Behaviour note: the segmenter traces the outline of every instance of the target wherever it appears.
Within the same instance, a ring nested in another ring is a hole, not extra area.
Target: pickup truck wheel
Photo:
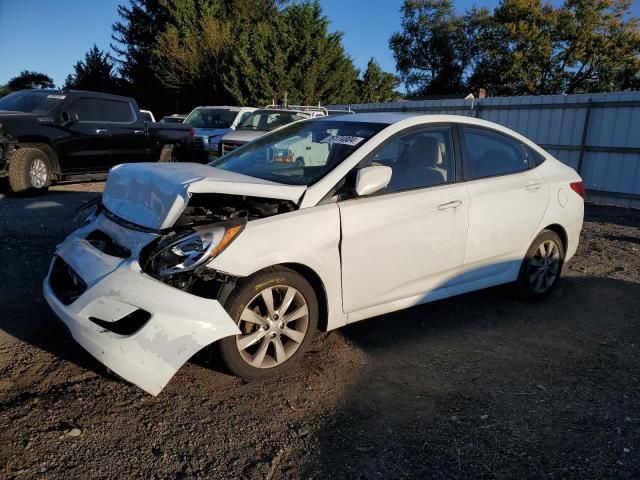
[[[12,191],[16,193],[31,191],[46,191],[51,184],[51,163],[47,155],[42,150],[35,148],[19,148],[14,153],[9,165],[9,184]]]
[[[165,145],[162,149],[160,153],[160,156],[158,161],[161,163],[176,162],[178,161],[176,155],[175,157],[174,148],[172,145]]]
[[[232,373],[249,380],[269,377],[290,370],[304,354],[310,345],[317,327],[319,313],[317,300],[313,288],[303,276],[292,270],[280,267],[272,267],[240,281],[224,306],[241,331],[240,335],[224,338],[219,343],[219,350],[223,361]]]

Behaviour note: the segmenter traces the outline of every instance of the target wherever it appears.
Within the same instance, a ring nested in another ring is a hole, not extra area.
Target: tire
[[[319,310],[316,296],[312,287],[304,277],[295,271],[281,267],[273,267],[260,272],[240,281],[225,303],[225,308],[243,333],[239,335],[224,338],[219,343],[219,351],[222,360],[231,373],[248,380],[264,378],[283,373],[294,367],[307,350],[317,329]],[[272,315],[268,315],[269,308],[264,299],[271,297],[273,304],[271,309]],[[279,310],[286,299],[288,303],[283,316]]]
[[[304,161],[302,157],[299,157],[295,162],[295,166],[299,168],[304,168],[305,166],[305,165]]]
[[[165,145],[161,150],[158,162],[161,163],[177,162],[177,159],[174,154],[174,147],[171,145]]]
[[[530,301],[542,300],[550,295],[559,282],[565,256],[564,247],[560,238],[555,232],[548,230],[543,230],[532,243],[527,252],[520,269],[517,285],[521,298]]]
[[[9,166],[9,184],[11,191],[15,193],[34,192],[43,192],[47,190],[51,184],[52,175],[51,162],[46,153],[37,148],[24,147],[16,150],[11,158]]]

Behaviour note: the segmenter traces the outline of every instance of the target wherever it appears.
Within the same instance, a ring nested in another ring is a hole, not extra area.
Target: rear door
[[[144,120],[137,118],[137,112],[132,103],[124,99],[99,98],[98,103],[110,127],[112,156],[109,162],[103,165],[104,170],[121,163],[143,162],[149,160],[147,135]]]
[[[453,285],[463,263],[467,236],[467,214],[469,204],[466,185],[455,181],[454,130],[449,125],[440,126],[412,128],[391,138],[367,159],[363,164],[384,165],[392,168],[392,178],[386,190],[370,196],[349,199],[338,203],[341,216],[342,239],[341,246],[343,286],[343,306],[345,314],[407,298],[426,294],[443,287]]]
[[[524,250],[526,250],[538,230],[549,201],[549,186],[529,161],[527,149],[518,140],[496,131],[478,127],[462,126],[461,130],[465,145],[464,166],[470,198],[468,242],[464,269],[466,282],[496,275],[506,275],[506,282],[516,277]]]
[[[66,133],[65,137],[57,141],[58,150],[66,174],[97,172],[102,170],[102,166],[106,162],[110,162],[111,156],[110,131],[110,125],[103,120],[102,113],[96,99],[88,97],[79,97],[71,101],[65,109],[78,114],[79,121],[63,127]]]

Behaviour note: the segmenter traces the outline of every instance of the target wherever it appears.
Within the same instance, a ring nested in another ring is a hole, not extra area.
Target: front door
[[[69,110],[78,114],[78,121],[63,127],[65,135],[58,142],[58,148],[62,167],[64,172],[74,174],[100,171],[103,164],[110,161],[111,155],[110,132],[110,126],[102,120],[102,115],[95,99],[81,97],[70,103]]]
[[[385,190],[368,197],[354,198],[339,202],[342,234],[341,252],[342,260],[343,308],[348,313],[431,292],[440,288],[456,284],[459,271],[463,263],[467,238],[467,227],[469,203],[466,184],[454,183],[455,163],[453,132],[449,126],[414,128],[393,137],[374,152],[363,164],[388,165],[393,169],[391,181]]]

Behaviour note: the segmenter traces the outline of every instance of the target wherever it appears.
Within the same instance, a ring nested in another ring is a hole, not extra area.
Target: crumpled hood
[[[134,224],[156,230],[168,228],[172,226],[186,207],[191,194],[200,193],[214,193],[251,196],[287,200],[297,203],[307,187],[282,184],[219,169],[206,165],[191,163],[137,163],[119,165],[111,169],[104,190],[102,202],[109,211]]]

